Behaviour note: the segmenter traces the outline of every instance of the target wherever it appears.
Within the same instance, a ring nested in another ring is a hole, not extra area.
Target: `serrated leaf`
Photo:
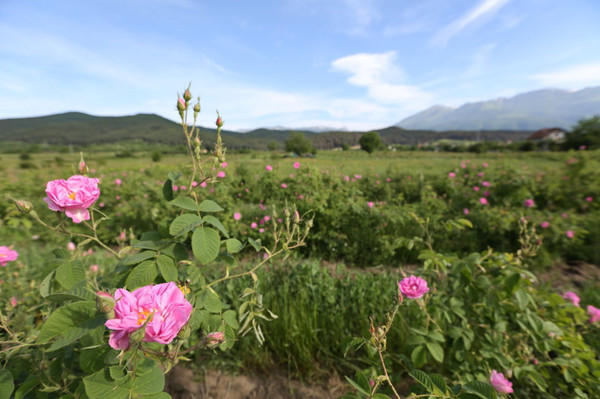
[[[218,212],[223,211],[223,208],[221,207],[215,202],[211,200],[203,200],[198,207],[198,210],[202,212]]]
[[[50,294],[54,275],[55,275],[55,271],[54,270],[48,274],[41,283],[40,286],[40,295],[44,298]]]
[[[162,190],[163,196],[165,200],[169,201],[173,200],[174,196],[174,194],[172,186],[172,181],[169,179],[167,179],[164,184]]]
[[[0,398],[10,398],[11,395],[14,389],[14,383],[12,374],[7,370],[0,370]]]
[[[169,232],[173,237],[183,234],[187,233],[195,228],[203,222],[203,221],[198,215],[189,213],[184,214],[180,215],[174,219],[169,228]]]
[[[131,244],[131,247],[135,248],[152,250],[156,251],[160,248],[160,244],[157,242],[153,240],[133,240]]]
[[[425,346],[422,345],[415,347],[411,353],[411,360],[413,364],[417,367],[420,367],[427,362],[427,351]]]
[[[53,250],[52,253],[57,259],[70,259],[71,255],[71,253],[67,250],[63,248],[57,248]]]
[[[85,280],[85,270],[82,264],[77,261],[72,262],[68,262],[63,264],[57,268],[55,277],[58,282],[67,290],[71,289],[74,285],[81,281]]]
[[[212,292],[208,291],[202,296],[202,304],[206,310],[212,313],[220,313],[222,309],[222,303],[218,296]]]
[[[428,350],[435,360],[442,364],[444,357],[444,355],[443,348],[436,342],[427,342],[426,345]]]
[[[412,377],[421,385],[426,389],[427,389],[428,393],[432,393],[434,389],[434,385],[433,382],[429,376],[429,375],[422,371],[417,369],[414,370],[408,373]],[[414,360],[413,363],[415,363]]]
[[[352,379],[347,376],[345,376],[346,380],[356,389],[361,393],[365,395],[370,395],[370,393],[369,392],[364,390],[359,384]]]
[[[136,397],[146,395],[152,395],[160,393],[164,388],[165,378],[162,372],[152,360],[144,359],[137,364],[135,378],[127,377],[125,380],[121,379],[115,381],[110,377],[110,373],[108,369],[104,369],[83,379],[86,393],[90,399],[116,399]],[[150,362],[153,364],[151,367]]]
[[[239,329],[239,324],[237,318],[236,312],[233,310],[228,310],[223,313],[223,320],[230,326],[235,329]]]
[[[152,284],[158,273],[157,268],[155,261],[151,260],[146,260],[135,267],[129,274],[126,280],[126,285],[129,290]]]
[[[245,246],[240,242],[240,241],[234,238],[233,238],[226,240],[226,244],[227,252],[232,253],[230,254],[237,253]]]
[[[483,399],[497,399],[496,391],[494,389],[490,384],[484,382],[478,381],[473,381],[464,386],[463,385],[463,389],[468,392],[476,395]]]
[[[441,394],[447,395],[449,390],[449,389],[443,378],[440,374],[431,374],[429,376],[433,383],[439,390]]]
[[[427,336],[432,339],[439,342],[445,342],[445,339],[443,335],[437,331],[430,331]]]
[[[154,251],[144,251],[136,254],[130,255],[122,259],[120,263],[127,266],[130,265],[134,265],[146,260],[152,258],[156,256],[156,252]]]
[[[218,229],[225,237],[229,237],[229,235],[227,231],[220,221],[215,217],[211,215],[207,215],[203,217],[203,220],[207,223]]]
[[[198,205],[192,198],[184,196],[179,196],[168,203],[171,205],[176,206],[183,209],[193,211],[197,211],[198,209]]]
[[[52,313],[44,323],[40,331],[38,338],[38,343],[46,343],[53,339],[57,339],[48,350],[50,351],[58,349],[71,343],[98,327],[103,325],[106,319],[103,314],[97,315],[96,301],[81,301],[68,304],[61,307]]]
[[[248,238],[248,242],[252,245],[256,252],[258,252],[261,250],[262,246],[261,241],[260,239],[256,240],[252,239],[253,238]]]
[[[174,259],[162,254],[156,259],[156,263],[161,274],[165,282],[178,281],[178,272],[173,260]]]
[[[206,264],[212,261],[218,256],[220,247],[220,240],[218,232],[211,228],[202,226],[195,229],[191,239],[193,255],[203,264]]]

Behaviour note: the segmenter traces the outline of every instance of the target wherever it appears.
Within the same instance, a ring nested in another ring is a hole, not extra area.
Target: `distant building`
[[[564,129],[555,127],[556,128],[546,128],[536,131],[532,135],[528,137],[528,140],[537,141],[548,141],[559,142],[564,140],[566,132]]]

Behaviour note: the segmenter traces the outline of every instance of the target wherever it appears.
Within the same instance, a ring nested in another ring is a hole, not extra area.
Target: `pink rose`
[[[17,298],[13,296],[13,297],[10,298],[10,303],[12,307],[16,307],[18,303],[18,302]]]
[[[90,272],[95,273],[97,273],[99,268],[100,267],[96,264],[89,266],[89,268]]]
[[[281,183],[281,187],[285,189],[286,187],[287,189],[287,184],[285,183]]]
[[[237,221],[239,221],[241,218],[242,217],[241,213],[237,212],[233,214],[233,219]]]
[[[475,186],[474,185],[473,190],[477,192],[478,191],[481,189],[477,186]]]
[[[369,208],[373,208],[374,206],[374,202],[367,202],[367,204]]]
[[[565,233],[568,238],[570,238],[570,239],[574,237],[574,232],[571,230],[567,230],[566,233]]]
[[[550,223],[548,221],[544,221],[540,223],[540,227],[546,229],[550,226]]]
[[[206,345],[209,346],[214,346],[219,344],[225,341],[225,336],[223,332],[212,332],[206,335]]]
[[[590,323],[594,323],[600,321],[600,309],[597,308],[591,305],[588,305],[587,307],[587,311],[590,316],[590,320],[589,321]]]
[[[250,228],[255,229],[258,227],[257,223],[255,222],[253,222],[250,224]]]
[[[573,293],[575,292],[567,291],[561,296],[565,299],[569,301],[574,305],[577,307],[579,307],[580,299],[577,294]]]
[[[11,261],[15,261],[18,257],[18,252],[9,248],[5,246],[0,246],[0,266],[6,266],[7,263]]]
[[[48,205],[49,209],[56,211],[65,212],[66,216],[71,218],[74,223],[79,223],[85,220],[90,220],[90,215],[88,209],[99,197],[100,193],[98,186],[99,180],[96,178],[90,178],[79,175],[73,175],[65,181],[61,179],[48,182],[46,188],[47,197],[43,199]]]
[[[272,169],[273,169],[271,165],[266,165],[265,167],[266,171],[272,171]]]
[[[490,383],[498,393],[513,393],[512,383],[504,377],[503,373],[498,372],[493,369],[490,378]]]
[[[479,198],[479,200],[480,204],[485,205],[489,204],[488,203],[487,199],[484,197],[483,197]]]
[[[67,245],[67,249],[70,251],[75,251],[76,249],[76,244],[72,242],[69,242]]]
[[[483,181],[482,184],[482,186],[487,187],[491,186],[491,183],[488,181]]]
[[[469,215],[470,214],[470,210],[468,208],[464,208],[463,210],[463,214],[465,215]]]
[[[536,205],[533,199],[526,199],[523,203],[523,204],[526,208],[530,208]]]
[[[454,178],[456,177],[456,173],[452,172],[449,172],[448,176],[450,177],[448,178]]]
[[[226,162],[222,162],[220,166],[223,168],[226,168],[228,165],[228,163]]]
[[[220,171],[217,173],[217,177],[220,178],[224,178],[226,177],[226,173],[224,171]]]
[[[398,284],[399,289],[402,294],[408,298],[415,299],[420,298],[429,291],[426,281],[420,277],[410,276],[401,280]]]
[[[587,202],[591,202],[593,201],[593,197],[589,196],[585,198],[586,203]]]
[[[163,344],[169,344],[188,321],[192,311],[192,305],[185,299],[184,295],[174,282],[142,287],[130,292],[124,289],[117,289],[114,296],[116,303],[114,310],[115,317],[106,321],[105,326],[112,330],[109,341],[111,347],[118,350],[127,349],[130,344],[130,334],[137,330],[145,325],[144,342],[155,342]]]
[[[293,164],[293,168],[295,169],[299,169],[300,167],[300,163],[298,162],[294,162]]]
[[[114,180],[114,182],[116,186],[120,186],[122,184],[122,180],[118,178]]]

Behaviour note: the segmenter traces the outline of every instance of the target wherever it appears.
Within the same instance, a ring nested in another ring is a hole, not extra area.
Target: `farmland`
[[[27,351],[26,345],[57,345],[56,335],[38,344],[36,339],[56,310],[77,302],[71,283],[53,272],[69,262],[70,269],[84,272],[80,280],[87,291],[125,286],[129,289],[168,281],[189,282],[200,317],[187,344],[185,368],[211,367],[240,372],[268,372],[276,367],[299,379],[324,384],[331,375],[347,375],[355,381],[345,391],[356,396],[375,388],[383,395],[395,397],[381,371],[382,361],[403,398],[411,390],[425,394],[428,382],[441,378],[445,385],[466,387],[456,395],[487,394],[472,381],[489,382],[491,369],[501,371],[510,378],[517,398],[594,397],[600,394],[593,383],[600,377],[597,355],[600,334],[586,306],[600,307],[596,267],[600,262],[600,163],[597,151],[467,154],[463,153],[320,151],[315,158],[287,158],[276,152],[255,152],[231,155],[207,168],[206,181],[191,178],[192,169],[185,155],[164,154],[156,163],[150,153],[137,152],[134,157],[117,157],[114,152],[84,153],[90,177],[100,177],[100,196],[93,206],[94,212],[108,217],[94,232],[105,248],[84,237],[86,227],[61,218],[44,203],[46,182],[78,174],[79,154],[39,152],[24,160],[19,154],[1,154],[0,193],[31,202],[39,218],[50,225],[66,225],[70,235],[46,229],[7,200],[0,203],[0,243],[19,251],[19,259],[1,268],[5,349],[24,344],[24,350],[3,350],[2,363],[11,362],[16,387],[34,383],[76,396],[79,388],[71,376],[98,375],[104,364],[85,362],[69,370],[59,368],[75,355],[50,351],[40,359],[55,368],[30,378],[21,372],[39,355]],[[172,226],[189,208],[176,200],[185,197],[218,203],[220,208],[205,208],[220,220],[208,222],[221,238],[221,254],[212,257],[194,247],[194,238]],[[189,249],[187,253],[156,252],[156,272],[133,278],[134,271],[147,267],[143,256],[138,262],[133,257],[154,251],[152,230]],[[60,347],[86,352],[92,344],[102,346],[94,356],[112,357],[104,325]],[[423,298],[398,300],[398,281],[412,274],[426,279],[430,289]],[[244,330],[242,312],[245,288],[260,294],[262,303],[255,311],[271,321],[258,320],[255,327]],[[223,331],[227,340],[216,348],[197,344],[212,330]],[[559,275],[566,265],[586,267],[591,277],[585,280]],[[562,297],[565,291],[576,292],[581,301],[580,307]],[[286,242],[291,251],[281,250],[287,229],[300,233]],[[378,337],[372,326],[384,326],[390,321],[389,328]],[[79,294],[81,303],[91,300],[88,294]],[[233,238],[245,247],[235,249]],[[248,273],[241,278],[222,277]],[[116,260],[107,249],[119,254]],[[389,311],[397,308],[391,321]]]

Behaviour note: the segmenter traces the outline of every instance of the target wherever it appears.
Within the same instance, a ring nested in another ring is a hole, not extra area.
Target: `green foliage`
[[[574,126],[572,130],[567,136],[564,145],[565,149],[578,149],[584,146],[587,150],[600,148],[600,116],[595,116],[590,118],[579,121],[578,124]]]
[[[289,152],[293,152],[300,155],[313,152],[313,145],[303,132],[292,132],[288,138],[285,142],[285,151]]]
[[[359,142],[361,149],[367,152],[367,153],[371,153],[382,148],[383,146],[381,138],[377,132],[369,132],[364,134],[360,137]]]

